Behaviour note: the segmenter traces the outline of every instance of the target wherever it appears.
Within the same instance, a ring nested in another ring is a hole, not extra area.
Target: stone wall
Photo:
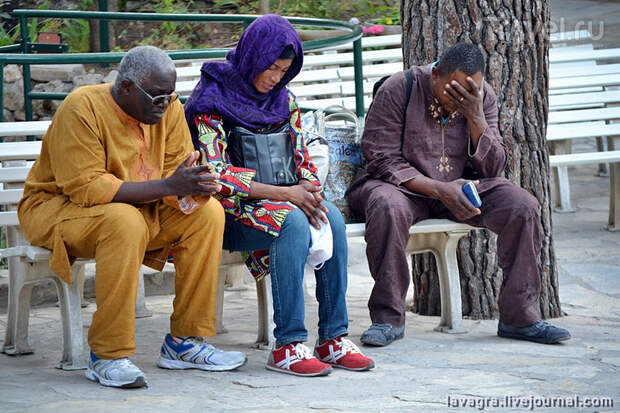
[[[32,90],[40,92],[63,93],[68,93],[82,86],[111,82],[115,80],[117,74],[117,70],[111,70],[107,74],[95,73],[94,69],[87,72],[83,64],[65,64],[63,65],[31,65]],[[25,121],[23,78],[22,67],[17,65],[7,65],[4,69],[3,99],[4,97],[3,121]],[[62,101],[58,100],[33,100],[33,120],[51,120],[56,110]]]

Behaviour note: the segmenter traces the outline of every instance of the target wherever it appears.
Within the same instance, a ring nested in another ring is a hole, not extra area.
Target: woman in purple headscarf
[[[227,225],[224,236],[224,249],[248,252],[248,268],[258,280],[270,273],[272,286],[276,344],[267,361],[267,369],[303,376],[329,375],[333,366],[356,370],[369,370],[375,363],[368,358],[347,338],[348,319],[345,299],[347,280],[347,245],[344,222],[337,208],[323,199],[320,183],[301,134],[300,113],[293,94],[285,87],[300,71],[303,63],[302,42],[288,20],[276,15],[266,15],[255,20],[243,33],[236,48],[228,53],[226,62],[209,62],[202,65],[200,81],[185,105],[186,116],[196,149],[201,152],[201,163],[210,163],[220,175],[221,190],[217,196],[227,214]],[[269,185],[256,181],[256,170],[233,164],[227,151],[238,137],[229,131],[238,126],[257,133],[287,124],[294,154],[298,183],[290,186]],[[332,231],[333,254],[316,271],[316,296],[319,302],[319,337],[313,353],[303,343],[307,338],[304,317],[303,273],[308,256],[313,255],[311,225],[319,230],[328,224]]]

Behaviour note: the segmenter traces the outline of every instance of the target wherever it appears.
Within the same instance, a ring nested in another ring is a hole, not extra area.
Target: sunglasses
[[[151,100],[152,105],[157,106],[161,105],[163,103],[167,100],[169,101],[169,104],[173,103],[178,97],[178,96],[174,90],[172,94],[163,95],[159,95],[154,97],[152,96],[141,87],[140,86],[137,82],[132,83],[143,93]]]

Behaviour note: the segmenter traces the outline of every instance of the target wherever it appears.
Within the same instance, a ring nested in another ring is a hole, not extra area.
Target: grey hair
[[[118,73],[114,86],[117,90],[120,86],[122,81],[127,80],[141,85],[145,80],[151,76],[155,68],[163,69],[170,68],[174,71],[174,64],[170,57],[162,50],[153,46],[139,46],[130,49],[120,62]]]

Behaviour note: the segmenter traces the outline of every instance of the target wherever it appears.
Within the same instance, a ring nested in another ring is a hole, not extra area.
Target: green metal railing
[[[28,54],[30,41],[28,35],[27,18],[55,18],[96,19],[105,22],[111,20],[201,22],[242,24],[246,27],[259,16],[247,15],[229,15],[136,13],[33,10],[18,9],[11,13],[20,19],[21,35],[21,50],[23,54],[0,54],[0,108],[4,107],[3,85],[4,77],[3,67],[8,64],[23,65],[23,79],[26,120],[32,120],[32,99],[63,99],[68,94],[60,93],[33,92],[31,84],[30,64],[58,64],[87,63],[96,64],[120,62],[125,53],[80,53],[59,55],[47,54]],[[364,117],[364,106],[361,39],[362,33],[361,27],[347,22],[322,19],[287,17],[291,24],[316,27],[345,30],[349,33],[325,39],[306,41],[302,45],[306,51],[353,42],[355,84],[356,96],[356,112],[359,117]],[[172,50],[167,52],[173,60],[184,59],[203,59],[224,57],[229,49]],[[107,38],[107,25],[100,24],[101,39]],[[2,112],[0,112],[0,122],[2,119]]]

